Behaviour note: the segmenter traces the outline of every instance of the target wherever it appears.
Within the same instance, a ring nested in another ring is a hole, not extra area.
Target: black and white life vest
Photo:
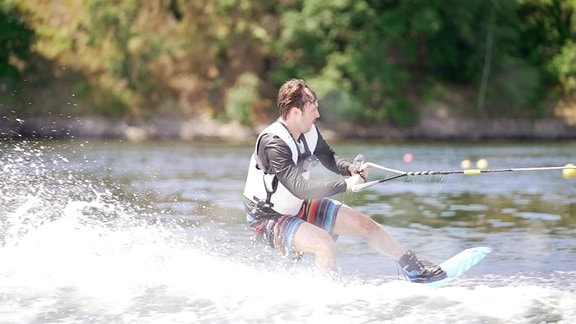
[[[254,151],[251,158],[245,187],[244,192],[244,197],[255,203],[264,202],[277,213],[284,215],[296,215],[300,210],[303,200],[295,196],[285,187],[280,183],[274,174],[269,174],[258,161],[257,150],[261,137],[265,134],[274,134],[284,141],[290,147],[292,154],[292,160],[298,165],[299,149],[295,141],[282,121],[278,120],[267,127],[259,134]],[[309,152],[313,154],[317,145],[318,139],[318,132],[314,124],[310,131],[304,134],[304,136]],[[302,170],[302,175],[305,179],[309,179],[309,171]]]

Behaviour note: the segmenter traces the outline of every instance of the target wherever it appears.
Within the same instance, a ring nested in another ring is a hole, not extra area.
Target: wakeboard
[[[448,283],[459,277],[481,261],[493,250],[488,247],[475,247],[464,250],[438,265],[446,272],[447,276],[442,280],[426,283],[429,286],[436,288],[443,287]]]

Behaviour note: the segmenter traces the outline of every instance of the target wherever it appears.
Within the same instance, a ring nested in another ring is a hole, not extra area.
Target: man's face
[[[315,121],[320,117],[319,110],[319,106],[317,100],[312,101],[314,102],[306,102],[303,110],[301,113],[300,119],[301,123],[300,124],[302,133],[307,133],[312,127]]]

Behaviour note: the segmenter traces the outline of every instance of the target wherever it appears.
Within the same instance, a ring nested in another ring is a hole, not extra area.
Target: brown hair
[[[286,119],[291,108],[296,107],[303,111],[304,105],[307,102],[314,102],[316,99],[316,94],[305,84],[303,80],[299,79],[292,79],[287,81],[280,87],[277,100],[277,105],[280,114],[282,118]]]

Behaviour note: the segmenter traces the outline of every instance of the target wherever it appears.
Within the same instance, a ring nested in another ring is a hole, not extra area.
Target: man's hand
[[[347,191],[351,191],[353,186],[357,184],[361,184],[365,182],[365,180],[361,177],[360,173],[357,173],[348,178],[345,179],[345,180],[347,187]]]
[[[354,175],[358,174],[363,180],[365,183],[368,175],[368,167],[364,165],[361,166],[360,170],[357,170],[355,166],[353,164],[351,165],[350,165],[348,169],[351,175]]]

